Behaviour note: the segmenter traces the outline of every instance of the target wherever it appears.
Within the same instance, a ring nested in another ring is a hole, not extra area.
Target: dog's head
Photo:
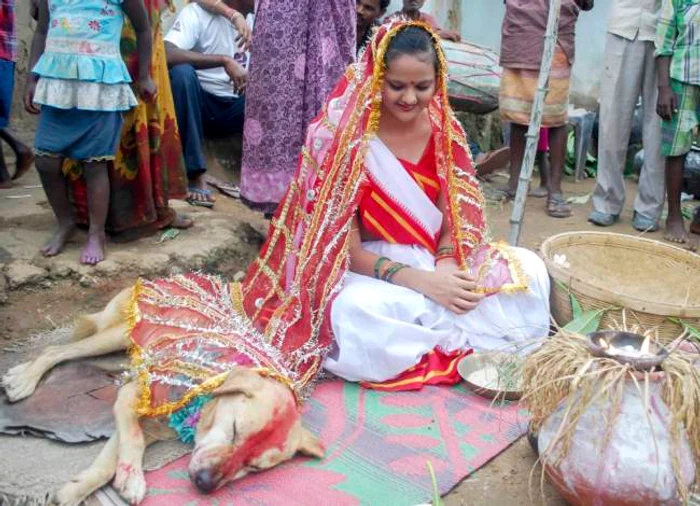
[[[248,368],[235,368],[219,388],[213,392],[214,398],[203,409],[196,433],[195,446],[189,466],[190,478],[200,491],[207,493],[212,492],[226,483],[244,476],[249,473],[269,469],[293,457],[297,452],[319,458],[323,457],[324,448],[318,439],[302,427],[300,416],[293,394],[288,387],[271,378],[261,376]]]

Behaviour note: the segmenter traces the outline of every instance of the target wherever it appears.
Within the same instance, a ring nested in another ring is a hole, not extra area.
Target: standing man
[[[644,161],[639,181],[638,192],[634,205],[633,227],[640,231],[654,231],[658,229],[658,221],[664,205],[664,162],[661,153],[661,123],[655,112],[658,94],[658,82],[654,56],[654,42],[661,0],[614,0],[606,37],[605,64],[601,85],[600,100],[600,126],[597,182],[593,195],[593,211],[589,216],[589,221],[600,226],[610,226],[619,219],[625,200],[625,184],[623,176],[635,109],[641,94],[642,102]]]
[[[380,24],[380,20],[386,13],[391,0],[356,0],[357,25],[357,53],[359,54],[369,42],[373,33],[373,29]]]
[[[514,198],[517,189],[518,179],[525,151],[526,137],[538,83],[549,11],[549,0],[505,0],[506,11],[503,23],[500,62],[503,69],[499,99],[501,117],[502,121],[511,123],[511,172],[506,195]],[[551,165],[551,175],[548,188],[546,212],[550,217],[565,218],[571,216],[571,211],[562,193],[561,183],[566,149],[570,77],[575,54],[575,27],[581,10],[592,10],[594,0],[562,0],[558,36],[548,83],[549,91],[545,100],[541,127],[549,129],[549,138]]]
[[[684,244],[690,249],[697,249],[700,230],[700,211],[697,210],[689,229],[693,236],[689,235],[686,231],[681,209],[681,194],[685,159],[692,146],[696,130],[700,123],[700,39],[698,35],[700,28],[700,0],[664,0],[658,24],[656,42],[657,65],[659,78],[658,114],[663,119],[662,130],[662,153],[666,157],[666,182],[668,194],[668,216],[666,222],[665,239],[672,242]]]
[[[31,166],[34,160],[33,152],[15,136],[8,128],[14,85],[14,75],[17,43],[15,28],[15,0],[0,0],[0,139],[6,142],[15,153],[16,161],[16,169],[14,174],[11,178],[7,168],[2,149],[2,142],[0,142],[0,188],[8,188],[12,186],[12,181],[22,176]]]

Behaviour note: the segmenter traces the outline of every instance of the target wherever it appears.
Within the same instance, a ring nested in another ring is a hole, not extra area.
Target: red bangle
[[[437,264],[439,261],[450,258],[451,259],[455,259],[456,255],[452,253],[453,254],[444,254],[436,256],[435,260],[435,264]]]

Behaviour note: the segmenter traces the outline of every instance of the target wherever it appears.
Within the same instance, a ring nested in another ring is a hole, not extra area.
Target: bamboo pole
[[[545,98],[548,91],[548,84],[556,42],[558,37],[558,29],[561,4],[561,0],[550,0],[548,20],[544,40],[545,42],[538,83],[538,87],[535,94],[529,126],[526,136],[527,141],[519,177],[517,190],[510,221],[511,226],[509,237],[509,243],[513,246],[517,246],[519,241],[530,180],[533,172]]]

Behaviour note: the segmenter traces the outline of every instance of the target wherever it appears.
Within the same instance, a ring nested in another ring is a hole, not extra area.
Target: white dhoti
[[[550,283],[545,265],[535,253],[521,248],[512,248],[512,254],[519,261],[528,281],[528,291],[495,294],[482,300],[475,310],[463,315],[456,315],[418,292],[369,277],[352,273],[348,274],[341,291],[333,303],[331,317],[337,348],[326,358],[325,367],[328,371],[349,381],[383,382],[391,379],[418,363],[424,355],[437,347],[446,352],[465,349],[486,350],[506,347],[510,343],[529,342],[545,338],[548,334],[550,321],[549,303]],[[422,247],[393,244],[377,241],[363,244],[366,250],[422,270],[434,270],[434,256]]]

